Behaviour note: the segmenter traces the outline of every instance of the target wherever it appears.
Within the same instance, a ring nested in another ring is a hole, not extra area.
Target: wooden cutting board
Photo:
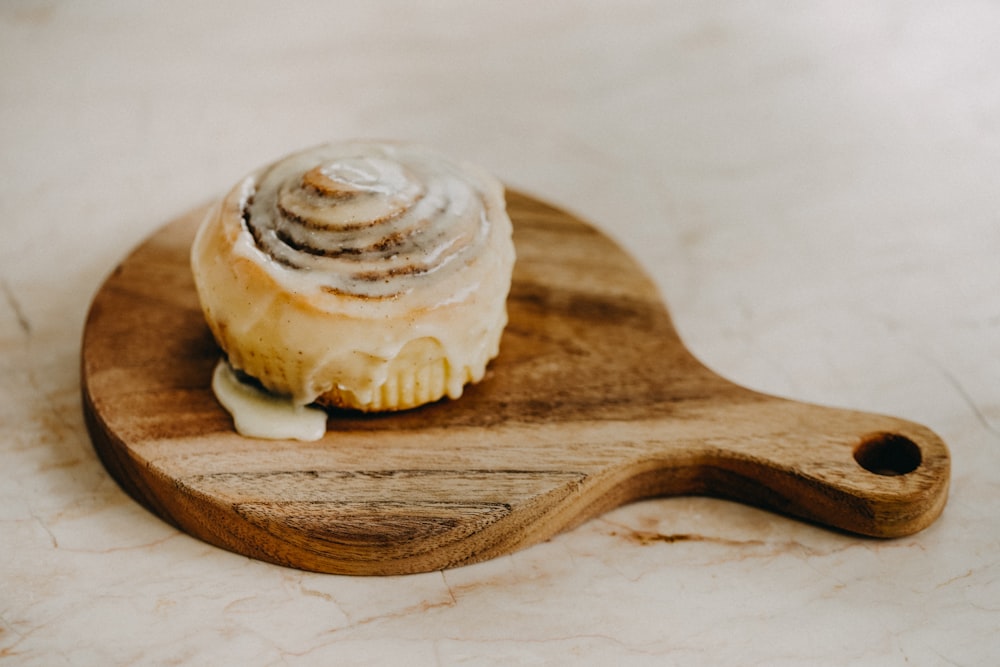
[[[460,398],[389,416],[331,413],[326,438],[314,443],[240,438],[209,387],[219,353],[200,314],[188,263],[189,245],[205,211],[198,210],[165,226],[119,265],[95,297],[85,327],[82,351],[82,387],[85,416],[97,452],[113,477],[136,500],[173,525],[205,541],[257,559],[312,571],[357,574],[400,574],[441,569],[496,557],[545,539],[609,509],[639,498],[667,494],[704,494],[728,498],[862,535],[894,537],[925,529],[943,510],[949,481],[949,454],[943,442],[925,427],[896,418],[810,405],[765,395],[737,386],[706,369],[684,347],[656,290],[634,261],[604,235],[567,213],[523,194],[507,193],[518,255],[501,353],[482,382]]]

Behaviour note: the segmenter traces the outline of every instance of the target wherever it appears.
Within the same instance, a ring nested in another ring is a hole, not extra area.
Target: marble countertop
[[[0,537],[0,663],[25,665],[228,664],[454,664],[983,665],[1000,655],[1000,74],[1000,6],[981,2],[703,2],[309,3],[71,3],[15,1],[0,6]],[[80,338],[90,298],[116,264],[159,225],[220,194],[248,170],[288,152],[327,140],[354,137],[407,138],[479,162],[508,182],[587,218],[627,248],[658,284],[687,346],[718,373],[748,387],[805,401],[891,414],[925,424],[945,438],[953,457],[951,496],[942,518],[922,533],[886,542],[849,536],[722,500],[682,497],[632,503],[513,556],[442,572],[386,578],[317,575],[265,564],[208,546],[168,526],[124,495],[96,458],[83,423],[79,387]]]

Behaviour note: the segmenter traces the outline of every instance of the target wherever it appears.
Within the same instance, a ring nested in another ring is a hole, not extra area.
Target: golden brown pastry
[[[301,405],[313,402],[368,411],[407,409],[447,396],[458,398],[465,384],[482,379],[487,363],[498,354],[514,258],[510,219],[506,214],[503,187],[495,178],[470,164],[456,162],[424,147],[402,143],[348,142],[324,145],[286,157],[244,178],[210,213],[197,234],[192,250],[192,268],[199,297],[209,327],[233,367],[259,381],[264,387]]]

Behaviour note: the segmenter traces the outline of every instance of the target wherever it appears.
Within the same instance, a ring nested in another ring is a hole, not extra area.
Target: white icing
[[[291,156],[260,172],[252,200],[245,204],[248,235],[240,240],[273,260],[266,264],[273,277],[287,289],[302,293],[319,292],[328,287],[344,294],[367,298],[386,298],[439,282],[444,276],[462,268],[464,259],[475,258],[487,242],[490,223],[480,191],[490,188],[486,178],[421,147],[389,144],[331,144]],[[302,174],[316,170],[321,174],[329,191],[321,194],[306,184]]]
[[[324,410],[296,404],[291,398],[280,397],[241,381],[230,365],[223,359],[218,362],[213,373],[212,388],[219,402],[232,415],[237,432],[246,437],[266,439],[292,439],[304,441],[316,441],[323,437],[326,431],[327,415]]]

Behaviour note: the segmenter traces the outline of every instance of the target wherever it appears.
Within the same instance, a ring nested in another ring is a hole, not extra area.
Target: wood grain
[[[460,398],[389,416],[331,412],[327,437],[316,443],[246,439],[234,433],[230,417],[216,402],[208,384],[219,353],[201,317],[187,261],[190,243],[204,211],[198,210],[165,226],[120,264],[95,296],[85,327],[82,354],[82,389],[85,414],[96,452],[125,491],[164,520],[205,541],[257,559],[312,571],[357,574],[400,574],[441,569],[492,558],[543,540],[613,507],[644,497],[669,494],[704,494],[733,499],[842,530],[878,537],[902,536],[926,528],[941,512],[947,496],[950,462],[946,445],[926,427],[891,417],[810,405],[765,395],[737,386],[707,369],[685,349],[656,290],[632,259],[600,232],[567,213],[523,194],[507,193],[518,256],[501,353],[484,380]]]

